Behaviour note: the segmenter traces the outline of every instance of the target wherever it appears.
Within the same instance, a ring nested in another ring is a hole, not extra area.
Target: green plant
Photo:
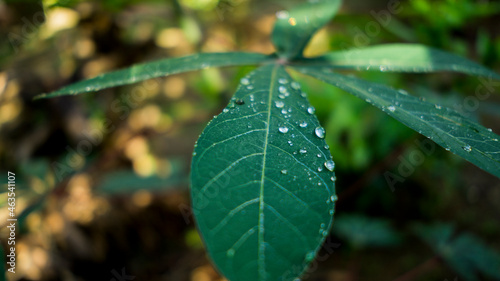
[[[414,44],[397,44],[334,52],[313,58],[305,58],[302,53],[311,36],[331,19],[340,7],[340,1],[324,1],[306,3],[292,10],[278,12],[272,38],[278,52],[270,55],[238,52],[230,53],[207,53],[157,61],[98,76],[37,97],[44,98],[85,93],[162,76],[216,66],[261,65],[241,80],[239,87],[227,107],[209,123],[200,137],[194,150],[191,169],[191,191],[194,215],[210,255],[224,275],[231,280],[292,280],[299,276],[313,259],[331,228],[336,199],[334,164],[324,139],[325,131],[320,125],[300,85],[289,76],[286,68],[311,76],[340,88],[372,104],[409,127],[430,138],[438,144],[500,178],[500,145],[497,135],[490,130],[462,116],[452,109],[425,101],[398,90],[336,72],[345,69],[411,72],[451,71],[499,79],[499,75],[468,60],[444,52]]]

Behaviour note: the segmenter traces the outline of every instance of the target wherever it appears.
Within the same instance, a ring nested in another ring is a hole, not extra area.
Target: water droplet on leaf
[[[247,78],[241,78],[240,83],[243,85],[249,85],[250,83],[249,79]]]
[[[288,128],[283,126],[284,127],[279,127],[279,131],[282,133],[286,133],[290,130]]]
[[[320,138],[323,139],[325,136],[325,132],[324,128],[320,127],[316,127],[318,128],[315,128],[315,135]]]
[[[329,171],[334,171],[335,167],[335,162],[334,164],[333,160],[329,160],[325,162],[324,165]]]

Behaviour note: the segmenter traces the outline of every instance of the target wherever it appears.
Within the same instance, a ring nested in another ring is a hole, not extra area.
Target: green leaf
[[[226,53],[205,53],[195,54],[177,58],[169,58],[142,64],[138,64],[128,68],[103,74],[93,78],[75,83],[48,94],[42,94],[35,97],[35,99],[46,98],[68,95],[74,95],[101,90],[107,88],[134,83],[153,78],[202,69],[210,67],[231,66],[258,64],[266,61],[271,58],[266,55],[256,53],[234,52]]]
[[[347,241],[356,248],[371,247],[382,247],[393,246],[397,244],[401,241],[401,237],[391,226],[388,221],[379,219],[371,218],[359,215],[347,214],[336,216],[335,225],[332,230],[335,235]]]
[[[109,195],[126,194],[130,194],[140,190],[159,192],[164,192],[175,187],[186,183],[186,180],[182,177],[179,165],[175,165],[174,168],[173,174],[164,178],[157,176],[142,177],[136,174],[135,172],[127,170],[117,171],[106,175],[102,182],[96,188],[99,193]]]
[[[309,1],[294,8],[289,11],[283,11],[277,12],[277,20],[274,27],[272,35],[272,41],[276,48],[279,55],[285,58],[290,59],[301,57],[304,49],[314,33],[332,19],[339,9],[341,4],[341,0],[316,0],[314,1]]]
[[[432,140],[446,149],[460,156],[493,175],[500,176],[500,137],[488,129],[472,121],[450,108],[430,103],[413,96],[408,95],[405,91],[392,89],[386,86],[370,82],[353,77],[344,76],[327,70],[321,70],[315,67],[301,67],[299,71],[336,86],[368,102],[382,110],[397,120]]]
[[[227,107],[208,124],[197,142],[191,167],[191,189],[193,212],[210,256],[223,274],[230,280],[246,281],[283,280],[295,280],[294,272],[302,272],[312,260],[330,230],[336,198],[334,184],[334,165],[324,139],[324,132],[314,114],[314,108],[310,106],[298,83],[293,81],[281,65],[265,65],[242,79],[237,91]]]
[[[305,60],[309,63],[320,65],[360,70],[392,71],[397,72],[423,72],[446,71],[452,71],[481,76],[489,76],[500,81],[500,75],[474,62],[456,55],[421,45],[415,44],[387,44],[363,48],[329,53],[316,58]]]
[[[500,280],[500,254],[492,250],[475,236],[470,234],[466,233],[453,237],[455,231],[454,227],[448,224],[436,224],[431,226],[415,225],[414,230],[416,234],[434,249],[434,250],[444,261],[467,281],[473,281],[482,280],[479,275],[486,276],[495,280]]]

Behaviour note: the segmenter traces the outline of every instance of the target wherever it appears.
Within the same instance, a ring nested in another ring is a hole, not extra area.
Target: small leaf
[[[456,55],[421,45],[415,44],[387,44],[363,48],[329,53],[319,57],[307,60],[307,62],[315,65],[319,65],[360,70],[392,71],[397,72],[423,72],[446,71],[451,71],[480,76],[489,76],[499,81],[500,75],[474,62]]]
[[[35,97],[35,99],[48,98],[67,95],[75,95],[83,93],[98,91],[107,88],[134,83],[153,78],[202,69],[210,67],[232,66],[258,64],[264,62],[269,59],[269,56],[256,53],[232,52],[226,53],[202,53],[176,58],[171,58],[140,64],[124,69],[103,74],[93,78],[75,83],[48,94],[42,94]]]
[[[450,108],[430,103],[408,94],[402,90],[395,90],[386,86],[347,76],[328,71],[322,71],[314,67],[301,67],[299,71],[336,86],[364,100],[381,109],[397,120],[432,140],[446,149],[460,156],[493,175],[500,177],[500,137],[488,129],[472,121]]]
[[[293,59],[302,56],[303,51],[313,34],[319,29],[332,19],[340,7],[342,1],[338,0],[314,0],[300,5],[288,11],[281,11],[277,12],[277,20],[274,27],[272,35],[272,41],[280,55],[288,59]]]
[[[393,246],[397,244],[401,241],[401,237],[391,226],[388,221],[379,219],[371,218],[359,215],[345,214],[336,217],[335,224],[332,231],[339,237],[347,241],[356,248],[371,247],[382,247]]]
[[[500,280],[500,254],[492,250],[475,236],[467,233],[452,237],[455,231],[453,226],[446,224],[436,224],[431,226],[417,225],[413,228],[416,234],[434,249],[434,250],[444,261],[467,281],[473,281],[482,280],[479,275],[486,276],[495,280]]]
[[[265,65],[240,80],[241,84],[227,108],[209,123],[197,142],[191,167],[191,191],[193,212],[209,254],[219,269],[228,279],[241,281],[292,280],[297,277],[290,270],[302,272],[312,260],[328,233],[331,225],[336,200],[334,184],[334,165],[324,139],[324,134],[314,114],[314,109],[309,104],[298,83],[293,81],[281,65]]]
[[[136,174],[135,172],[126,170],[113,172],[106,175],[102,182],[98,185],[96,189],[99,193],[109,195],[126,194],[130,194],[140,190],[164,192],[175,187],[186,183],[182,176],[180,171],[177,171],[181,168],[174,165],[174,170],[170,176],[164,178],[157,176],[142,177]]]

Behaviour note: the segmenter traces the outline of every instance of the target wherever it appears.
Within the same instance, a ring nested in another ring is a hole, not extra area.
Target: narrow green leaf
[[[344,214],[342,215],[338,215],[335,220],[335,225],[333,228],[333,233],[351,244],[354,248],[375,247],[387,247],[396,245],[401,242],[401,237],[394,229],[387,220],[378,219],[354,214]]]
[[[342,0],[316,0],[314,1],[309,1],[294,8],[289,11],[283,11],[277,12],[277,18],[272,35],[272,41],[280,55],[288,59],[293,59],[302,56],[303,50],[314,33],[332,19],[340,7]]]
[[[392,71],[397,72],[423,72],[446,71],[451,71],[480,76],[489,76],[499,81],[500,75],[474,62],[462,57],[439,50],[416,44],[387,44],[363,48],[329,53],[319,57],[305,60],[310,64],[352,69],[361,70]]]
[[[270,57],[266,55],[256,53],[234,52],[226,53],[202,53],[176,58],[171,58],[140,64],[124,69],[103,74],[93,78],[75,83],[48,94],[42,94],[35,97],[35,99],[46,98],[68,95],[75,95],[83,93],[98,91],[107,88],[134,83],[153,78],[202,69],[210,67],[231,66],[259,64],[270,59]]]
[[[448,224],[436,224],[431,226],[417,225],[413,228],[416,234],[434,249],[434,250],[445,262],[463,278],[468,281],[474,281],[481,280],[480,275],[491,278],[494,280],[500,280],[500,254],[492,250],[474,235],[466,233],[453,237],[455,230],[453,226]]]
[[[430,103],[408,94],[402,90],[395,90],[383,85],[370,82],[353,77],[344,76],[327,70],[323,70],[313,67],[301,67],[299,71],[336,86],[368,102],[382,110],[397,120],[432,140],[446,149],[460,156],[493,175],[500,177],[500,137],[488,129],[472,121],[450,108]]]
[[[324,139],[324,132],[314,114],[314,108],[310,106],[298,83],[292,81],[281,65],[268,65],[259,68],[241,80],[241,84],[227,108],[210,122],[197,142],[191,167],[191,189],[193,212],[209,254],[219,269],[228,279],[241,281],[292,280],[312,261],[330,229],[336,198],[334,184],[334,165]]]
[[[134,171],[127,170],[117,171],[106,175],[102,182],[98,185],[96,189],[99,193],[107,195],[130,194],[142,190],[156,192],[165,192],[188,182],[182,174],[177,162],[176,167],[174,164],[174,170],[170,176],[163,178],[156,175],[145,177],[138,176]]]

